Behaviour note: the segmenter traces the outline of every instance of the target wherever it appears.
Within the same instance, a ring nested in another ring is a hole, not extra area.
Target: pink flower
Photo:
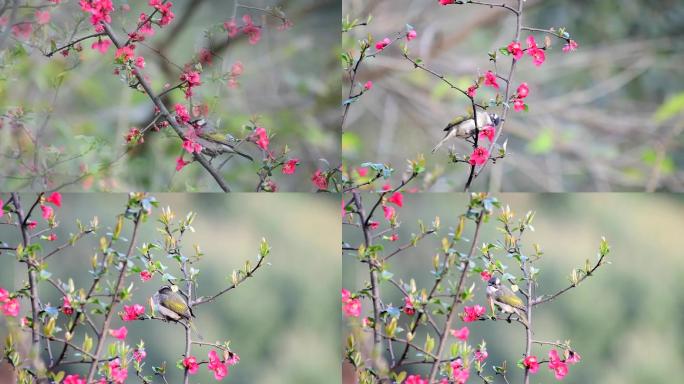
[[[57,207],[61,207],[62,199],[62,195],[58,192],[53,192],[47,197],[45,201],[54,205]]]
[[[140,315],[144,314],[145,312],[145,307],[139,304],[135,304],[131,306],[124,305],[124,313],[122,316],[122,320],[125,321],[133,321],[138,319]]]
[[[428,380],[426,379],[422,379],[420,375],[411,375],[406,378],[406,379],[404,383],[407,384],[428,384]],[[447,0],[440,0],[443,1],[449,1]]]
[[[144,68],[145,66],[145,61],[143,57],[142,56],[136,57],[134,65],[139,68]]]
[[[199,54],[199,61],[204,65],[210,65],[212,62],[212,58],[213,60],[212,54],[210,50],[206,48],[201,48]]]
[[[361,303],[359,298],[352,298],[350,291],[346,290],[347,289],[342,289],[341,293],[342,297],[342,301],[343,307],[342,305],[343,314],[347,317],[359,317],[361,312]]]
[[[483,315],[486,313],[486,309],[483,306],[479,305],[474,305],[476,306],[468,307],[469,306],[464,307],[463,321],[466,322],[472,322],[477,320]]]
[[[177,116],[177,118],[180,122],[187,123],[190,121],[190,116],[187,110],[183,104],[178,103],[174,105],[174,109]]]
[[[497,82],[497,78],[495,74],[491,71],[487,71],[485,75],[484,84],[486,86],[490,86],[494,88],[498,89],[500,88]]]
[[[217,354],[215,350],[211,350],[208,355],[209,358],[208,369],[214,372],[214,376],[216,380],[221,380],[228,375],[228,369],[225,363],[223,363]]]
[[[469,330],[467,326],[465,326],[461,328],[456,330],[452,330],[450,331],[451,335],[460,340],[465,341],[468,339],[470,331]]]
[[[194,141],[187,139],[183,141],[183,143],[182,147],[189,153],[201,153],[201,152],[203,148],[200,144]]]
[[[399,240],[399,238],[398,234],[394,233],[396,234],[392,234],[388,239],[390,241],[394,242]]]
[[[85,379],[81,379],[79,375],[73,374],[74,375],[69,375],[65,377],[62,383],[65,384],[87,384],[87,380]]]
[[[399,207],[403,207],[403,195],[402,193],[397,191],[392,194],[393,195],[389,197],[387,201],[394,204]]]
[[[63,299],[63,301],[62,310],[65,315],[69,315],[73,314],[74,311],[72,306],[70,298],[68,296],[64,296]]]
[[[115,54],[115,58],[125,63],[132,59],[135,55],[134,48],[132,45],[128,45],[117,49],[117,50]]]
[[[176,171],[180,171],[187,165],[191,163],[189,161],[185,161],[181,155],[176,161]]]
[[[479,350],[479,349],[475,351],[474,355],[475,359],[481,363],[485,361],[486,360],[488,356],[488,352],[485,350]]]
[[[49,241],[56,241],[57,239],[57,235],[54,233],[53,233],[48,236],[47,236],[46,240]]]
[[[35,229],[37,227],[37,223],[38,222],[29,220],[28,222],[27,220],[27,228],[33,230],[31,229]]]
[[[18,298],[14,298],[6,301],[3,305],[1,310],[4,315],[14,317],[18,316],[19,311],[20,309],[19,302]]]
[[[362,167],[358,167],[357,169],[356,167],[356,171],[360,177],[366,177],[368,173],[368,168]]]
[[[391,40],[387,37],[377,42],[375,46],[376,50],[381,51],[385,48],[390,44],[391,44]]]
[[[27,22],[20,22],[11,27],[11,31],[14,36],[19,39],[28,39],[33,31],[33,27],[31,23]]]
[[[527,43],[528,47],[527,53],[533,58],[533,64],[538,67],[545,61],[545,54],[544,50],[538,47],[534,38],[531,34],[527,39]]]
[[[174,5],[170,1],[165,3],[162,2],[162,0],[150,0],[149,5],[153,7],[159,11],[162,15],[161,19],[159,23],[162,26],[168,25],[175,17],[174,13],[169,9]]]
[[[455,384],[465,384],[469,377],[469,371],[463,367],[460,359],[455,359],[457,360],[452,361],[450,365],[452,370],[452,375]]]
[[[415,314],[415,310],[412,299],[410,296],[406,296],[405,298],[404,296],[404,306],[403,310],[405,314],[411,316]]]
[[[374,221],[370,221],[368,225],[371,230],[374,230],[378,228],[379,226],[379,222]]]
[[[416,38],[417,36],[417,32],[414,30],[409,30],[406,35],[407,41],[410,41]]]
[[[384,216],[388,221],[391,220],[396,217],[396,212],[395,208],[391,206],[387,206],[383,205],[383,210]]]
[[[190,374],[195,374],[199,368],[199,364],[198,364],[196,359],[194,356],[190,356],[184,359],[183,360],[183,366],[187,369]]]
[[[0,288],[0,303],[6,303],[8,300],[9,302],[9,293],[6,289],[2,288]]]
[[[370,81],[367,81],[364,85],[364,90],[368,90],[372,89],[373,85],[373,82],[369,80]]]
[[[234,76],[238,76],[242,75],[244,70],[244,66],[242,62],[241,61],[237,61],[231,65],[231,74]]]
[[[140,277],[143,282],[149,281],[152,277],[152,275],[149,271],[145,270],[144,270],[140,272]]]
[[[113,337],[120,340],[124,340],[126,338],[127,334],[127,330],[125,326],[123,326],[118,329],[113,329],[109,330],[109,334]]]
[[[54,212],[53,208],[49,206],[41,205],[40,207],[42,212],[42,216],[45,220],[49,220],[53,218],[54,218]]]
[[[133,353],[133,357],[139,364],[146,356],[146,351],[143,349],[135,349]]]
[[[489,157],[489,153],[487,149],[483,147],[476,147],[470,157],[469,162],[472,165],[481,165],[485,164]]]
[[[512,41],[507,47],[508,52],[512,54],[515,60],[519,60],[523,55],[524,53],[522,49],[521,44],[517,41]]]
[[[242,28],[243,33],[248,36],[250,45],[254,45],[260,41],[261,35],[261,29],[253,24],[252,20],[250,15],[246,14],[247,15],[243,15],[243,23],[245,24]]]
[[[566,360],[567,363],[574,364],[578,363],[581,359],[581,357],[578,353],[571,350],[569,350],[569,355],[567,359]]]
[[[564,53],[571,52],[575,51],[578,47],[578,43],[575,41],[571,39],[563,46],[562,50]]]
[[[51,16],[50,12],[46,11],[36,10],[35,15],[34,14],[37,23],[41,25],[47,24],[50,22]]]
[[[539,367],[539,363],[536,356],[527,356],[523,361],[523,366],[524,366],[528,369],[530,373],[534,374],[538,372]]]
[[[227,361],[226,359],[226,363],[228,366],[232,366],[238,363],[239,363],[240,359],[239,355],[236,353],[231,352],[230,356]]]
[[[567,363],[561,360],[556,349],[552,349],[549,353],[549,361],[548,368],[554,371],[555,377],[557,380],[561,380],[568,374],[568,368]]]
[[[120,362],[118,358],[112,360],[109,365],[111,370],[111,378],[115,384],[124,384],[126,380],[128,375],[128,371],[126,369],[122,369]]]
[[[265,128],[257,127],[254,131],[251,136],[251,140],[255,142],[255,144],[263,150],[266,151],[268,150],[269,142],[269,138]]]
[[[513,103],[514,107],[514,110],[518,112],[520,111],[524,111],[525,109],[525,104],[523,100],[519,98],[515,98]]]
[[[103,29],[101,24],[102,22],[111,23],[111,17],[110,13],[115,9],[111,0],[81,0],[80,3],[81,9],[85,12],[91,14],[90,20],[91,24],[96,27],[96,31],[100,32],[99,29]]]
[[[239,31],[239,28],[236,22],[232,19],[227,21],[223,24],[225,30],[227,31],[229,38],[233,38],[238,35]]]
[[[485,138],[489,140],[491,142],[493,142],[496,131],[495,127],[490,125],[489,125],[480,129],[478,139],[481,140]]]
[[[472,85],[467,89],[466,94],[471,98],[475,98],[476,94],[476,91],[478,87],[477,85]]]
[[[526,82],[522,82],[517,89],[517,94],[518,98],[523,99],[527,97],[529,93],[529,88],[527,83]]]
[[[4,211],[3,206],[4,208],[4,203],[2,199],[0,199],[0,218],[4,215]]]
[[[296,170],[296,166],[298,165],[300,159],[294,158],[293,159],[287,160],[283,165],[282,169],[282,173],[288,175],[294,174]]]
[[[455,0],[439,0],[440,5],[444,6],[445,5],[454,4]]]
[[[480,273],[481,279],[484,281],[488,281],[492,277],[491,273],[487,271],[484,271]]]
[[[185,82],[187,82],[188,86],[192,87],[201,85],[201,77],[198,71],[187,71],[187,72],[183,72],[180,77],[180,81]]]
[[[320,190],[327,190],[328,186],[328,182],[325,176],[321,170],[317,170],[313,175],[311,179],[312,183]]]

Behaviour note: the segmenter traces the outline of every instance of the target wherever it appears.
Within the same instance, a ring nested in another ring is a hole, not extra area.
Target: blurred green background
[[[157,194],[161,207],[170,206],[178,219],[192,210],[198,214],[194,224],[196,232],[186,234],[184,252],[192,253],[192,244],[198,244],[206,255],[197,266],[200,270],[198,295],[214,293],[228,285],[231,271],[242,266],[245,260],[255,260],[261,238],[265,237],[272,247],[270,263],[236,289],[222,296],[215,303],[201,305],[195,309],[195,323],[206,341],[231,340],[231,348],[241,356],[240,364],[230,368],[230,375],[222,381],[232,383],[334,383],[340,381],[339,346],[339,313],[338,302],[341,276],[339,256],[339,200],[328,196],[296,194],[277,196],[235,194],[230,196],[215,194]],[[153,321],[123,322],[116,316],[112,325],[115,329],[125,324],[129,331],[128,342],[133,345],[142,338],[146,344],[148,369],[166,360],[169,365],[169,383],[182,382],[182,372],[174,367],[184,350],[184,334],[180,326]],[[69,233],[75,231],[75,218],[86,223],[95,216],[99,217],[102,235],[113,227],[115,215],[121,212],[127,198],[124,194],[66,194],[62,208],[56,211],[61,225],[56,232],[60,240],[67,239]],[[77,287],[89,284],[87,269],[92,255],[96,252],[99,236],[91,236],[77,246],[51,259],[49,269],[55,279],[73,277]],[[11,275],[16,263],[11,255],[5,253],[0,256],[0,286],[13,290],[26,279],[23,264],[18,274]],[[144,304],[162,283],[158,276],[143,284],[136,275],[129,279],[135,283],[134,302]],[[159,239],[155,227],[160,209],[155,209],[152,219],[142,226],[139,242],[151,242]],[[41,287],[43,301],[56,305],[62,303],[55,289],[43,283]],[[216,381],[204,365],[190,382],[195,383]],[[0,240],[11,243],[15,238],[15,228],[0,224]],[[193,347],[196,355],[205,360],[208,350]],[[166,265],[173,266],[175,262],[158,255]],[[4,320],[0,320],[0,336],[4,340]],[[123,234],[130,237],[130,227],[127,223]],[[46,251],[61,243],[45,245]],[[171,268],[169,272],[179,277],[177,269]],[[22,305],[24,315],[28,305],[25,299]],[[26,203],[33,195],[24,195]]]
[[[560,298],[537,308],[534,315],[536,340],[570,340],[583,359],[579,364],[571,365],[565,383],[669,383],[684,366],[684,299],[680,293],[684,286],[681,277],[684,271],[681,247],[677,240],[684,222],[684,199],[678,195],[612,194],[496,194],[502,204],[509,204],[518,218],[530,210],[536,211],[534,232],[527,232],[522,243],[529,254],[532,243],[539,243],[546,255],[537,266],[541,268],[541,279],[537,294],[553,293],[569,284],[568,277],[572,268],[583,266],[585,259],[595,260],[601,236],[605,236],[611,245],[610,264],[600,268],[596,274]],[[439,194],[430,196],[406,195],[403,208],[397,209],[401,225],[398,244],[383,242],[388,251],[407,242],[411,234],[418,232],[417,220],[422,219],[427,225],[437,216],[441,217],[442,228],[438,236],[429,237],[416,247],[394,257],[390,264],[396,280],[416,277],[418,288],[431,286],[432,257],[440,248],[440,241],[457,223],[457,216],[464,212],[468,198],[462,194]],[[524,330],[521,326],[489,321],[468,324],[471,331],[469,341],[474,344],[486,339],[490,364],[498,364],[504,359],[514,366],[524,351]],[[343,257],[343,287],[356,291],[368,278],[367,266],[359,264],[352,255]],[[503,239],[495,228],[497,223],[493,220],[483,228],[480,242],[490,242]],[[402,297],[395,288],[386,283],[381,286],[388,303],[403,304]],[[477,275],[473,281],[476,286],[476,300],[467,305],[485,304],[484,284]],[[351,227],[344,226],[343,239],[354,247],[363,241]],[[531,383],[548,383],[556,381],[546,366],[542,367]],[[512,367],[511,383],[521,382],[522,370]],[[538,356],[548,357],[546,349],[534,348]],[[461,243],[458,251],[467,252],[468,243]],[[468,226],[464,236],[471,238],[473,227]],[[369,301],[363,301],[365,313],[370,309]],[[415,338],[421,346],[425,337],[420,335]],[[460,320],[454,323],[454,329],[464,325]],[[512,274],[518,271],[509,263]],[[471,375],[471,383],[479,382]],[[488,367],[486,374],[494,374]]]
[[[530,88],[529,113],[511,112],[505,125],[504,140],[508,139],[509,156],[488,169],[472,186],[477,190],[534,192],[684,190],[684,141],[682,115],[684,111],[684,67],[680,64],[684,56],[684,2],[674,0],[578,1],[527,0],[522,25],[541,28],[564,27],[580,45],[576,53],[561,53],[562,42],[555,40],[541,68],[534,67],[528,57],[517,66],[513,83],[527,82]],[[353,105],[343,128],[343,158],[350,167],[366,161],[388,162],[402,171],[406,160],[425,153],[431,177],[422,188],[433,191],[462,191],[467,175],[466,165],[449,163],[446,148],[434,155],[429,152],[442,136],[442,128],[453,118],[469,108],[466,98],[449,89],[437,79],[413,68],[401,55],[400,46],[392,46],[374,59],[365,61],[356,79],[362,84],[368,80],[374,81],[374,88]],[[467,87],[477,75],[490,69],[487,52],[506,46],[514,38],[515,18],[510,12],[476,5],[440,6],[436,0],[343,0],[343,14],[363,21],[369,14],[374,17],[369,27],[359,27],[343,35],[343,48],[358,53],[357,41],[371,35],[377,40],[403,30],[410,23],[419,35],[409,45],[411,54],[422,59],[429,68],[445,75],[459,86]],[[455,140],[457,153],[470,153],[473,149]],[[487,100],[494,95],[491,89],[480,88],[477,94]],[[504,58],[499,67],[508,71],[510,58]],[[516,0],[504,0],[505,4],[516,5]],[[536,33],[537,41],[543,41],[542,34]],[[350,84],[345,79],[345,93]]]
[[[31,38],[21,44],[15,39],[9,39],[4,50],[0,50],[0,115],[6,115],[21,106],[26,114],[18,127],[6,120],[0,131],[0,154],[11,160],[0,163],[0,190],[43,190],[66,184],[64,189],[79,192],[85,190],[124,191],[135,190],[162,191],[219,191],[218,186],[197,163],[176,173],[176,159],[181,153],[180,139],[164,132],[146,134],[145,143],[132,149],[128,156],[122,156],[126,148],[124,137],[131,127],[145,128],[152,119],[152,104],[144,94],[133,90],[113,74],[114,47],[105,56],[91,49],[91,39],[83,42],[83,52],[65,58],[60,54],[46,59],[39,50],[50,51],[50,38],[59,46],[68,41],[77,23],[76,37],[92,34],[92,29],[76,0],[45,8],[51,12],[51,25],[34,28]],[[279,30],[279,21],[253,9],[237,8],[237,18],[250,13],[256,25],[263,25],[261,40],[256,46],[239,37],[229,41],[222,24],[234,15],[236,0],[188,0],[174,2],[175,20],[138,45],[136,52],[146,59],[145,75],[149,76],[153,89],[161,91],[165,83],[176,84],[184,64],[193,61],[202,47],[212,46],[213,64],[204,68],[202,85],[195,90],[194,104],[206,103],[211,107],[207,120],[236,137],[245,136],[243,128],[254,116],[273,136],[270,148],[278,153],[286,144],[291,150],[290,157],[297,157],[302,164],[294,176],[275,175],[275,180],[283,191],[312,191],[310,176],[316,169],[325,165],[320,159],[325,159],[334,166],[340,162],[339,87],[336,58],[340,42],[339,32],[340,6],[335,0],[255,0],[241,3],[258,8],[279,6],[294,25],[286,31]],[[242,159],[234,159],[221,169],[226,181],[237,191],[254,191],[258,180],[255,174],[258,166]],[[147,1],[113,1],[117,9],[112,15],[114,30],[119,33],[132,30],[140,12],[150,13]],[[245,66],[238,89],[230,89],[221,77],[239,60]],[[34,9],[19,9],[19,19],[33,21]],[[167,105],[185,101],[181,92],[172,92]],[[34,160],[35,144],[29,138],[29,133],[42,147]],[[132,11],[125,13],[118,8],[128,3]],[[253,148],[248,151],[259,160],[261,155]]]

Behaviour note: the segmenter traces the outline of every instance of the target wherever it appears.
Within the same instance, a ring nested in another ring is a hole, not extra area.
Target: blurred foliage
[[[672,373],[684,369],[684,334],[679,326],[684,320],[682,296],[672,293],[684,288],[681,276],[684,271],[681,247],[675,240],[684,221],[684,199],[678,195],[628,194],[498,194],[498,198],[504,205],[508,204],[519,218],[529,210],[536,211],[534,232],[527,232],[523,242],[524,248],[531,253],[534,242],[540,244],[545,256],[537,266],[541,268],[540,283],[537,294],[553,293],[569,284],[571,269],[583,265],[585,259],[594,260],[601,236],[605,236],[611,244],[610,264],[604,267],[577,287],[554,301],[537,307],[535,311],[535,340],[570,340],[582,357],[582,362],[571,367],[565,383],[618,383],[671,382]],[[412,233],[418,233],[418,219],[428,224],[437,216],[441,218],[442,228],[439,235],[427,239],[392,260],[391,267],[396,280],[415,278],[419,288],[432,283],[432,258],[441,248],[440,239],[458,225],[458,216],[468,204],[467,196],[462,194],[433,194],[427,195],[405,195],[403,208],[398,209],[400,226],[398,244],[383,241],[388,252],[407,242]],[[487,374],[492,374],[491,366],[505,360],[512,366],[523,356],[525,337],[524,330],[521,326],[489,321],[468,324],[471,331],[469,341],[474,344],[485,339],[489,353]],[[361,287],[368,278],[366,265],[359,267],[357,259],[352,256],[343,258],[343,288]],[[382,294],[387,304],[401,305],[403,297],[392,287],[383,284]],[[487,242],[501,238],[494,221],[482,227],[481,242]],[[352,246],[363,243],[363,239],[354,228],[345,225],[342,238]],[[485,305],[485,283],[475,276],[476,296],[474,303]],[[556,382],[552,374],[544,365],[531,382]],[[523,370],[512,367],[511,383],[520,382]],[[461,321],[454,324],[454,329],[462,327]],[[472,237],[472,228],[463,235]],[[548,350],[535,347],[535,351]],[[470,382],[478,382],[472,376]]]
[[[529,113],[509,113],[501,143],[508,138],[509,156],[488,169],[474,184],[475,190],[540,191],[684,190],[684,134],[682,93],[684,89],[684,71],[679,64],[684,57],[684,2],[671,0],[593,1],[560,2],[544,0],[528,0],[525,5],[524,25],[539,28],[564,27],[579,44],[578,52],[562,53],[560,42],[554,40],[544,64],[538,68],[525,61],[516,67],[514,83],[526,82],[530,85]],[[456,115],[470,108],[467,100],[433,77],[412,67],[401,55],[398,48],[390,48],[377,57],[363,63],[357,79],[361,84],[370,79],[376,86],[353,104],[344,128],[343,157],[349,167],[368,161],[387,162],[395,167],[419,153],[427,154],[429,172],[423,189],[434,191],[462,190],[467,174],[467,166],[450,164],[445,151],[430,155],[429,150],[442,136],[441,128]],[[477,75],[491,69],[487,52],[506,46],[514,36],[514,17],[504,10],[472,5],[441,6],[435,1],[344,0],[342,14],[363,19],[370,14],[374,18],[368,26],[360,26],[343,35],[343,50],[358,53],[358,40],[371,36],[376,39],[390,36],[410,24],[418,31],[418,38],[408,44],[411,54],[422,59],[425,64],[461,87],[467,86]],[[469,146],[454,140],[456,152],[469,154]],[[490,90],[480,88],[477,95],[486,99],[494,95]],[[506,58],[498,67],[507,71],[509,62]],[[539,42],[543,34],[535,33]],[[345,78],[344,90],[350,86]]]
[[[156,194],[161,207],[170,206],[179,218],[191,211],[198,213],[193,226],[196,232],[187,234],[184,242],[187,252],[192,252],[194,244],[198,244],[205,255],[196,267],[200,268],[198,295],[215,293],[230,284],[230,271],[242,266],[245,260],[255,260],[262,236],[267,238],[272,248],[269,264],[237,288],[211,303],[195,308],[195,323],[206,341],[230,340],[232,349],[241,356],[240,364],[230,368],[230,376],[223,381],[234,383],[336,383],[340,378],[338,301],[341,276],[338,247],[340,240],[338,213],[340,201],[326,196],[294,194],[275,196],[200,194]],[[184,335],[181,326],[150,321],[123,322],[116,316],[112,325],[115,329],[125,324],[130,332],[126,340],[132,345],[143,338],[147,349],[146,370],[167,360],[170,383],[179,383],[183,373],[174,366],[184,350]],[[89,221],[94,216],[99,217],[102,233],[111,230],[115,223],[115,217],[125,205],[127,198],[124,194],[65,194],[62,208],[56,212],[61,225],[56,232],[60,240],[68,238],[68,234],[75,231],[75,220]],[[72,276],[77,287],[90,282],[87,270],[91,256],[98,248],[98,236],[91,236],[81,241],[77,247],[50,260],[49,271],[62,280]],[[0,254],[0,286],[10,290],[15,289],[26,279],[24,266]],[[132,302],[145,304],[162,283],[158,277],[144,283],[132,275],[135,285]],[[162,209],[154,209],[152,219],[141,227],[140,242],[149,242],[158,239],[156,220]],[[45,282],[40,287],[43,303],[61,303],[61,297]],[[17,240],[15,228],[0,225],[0,239],[7,242]],[[197,375],[191,377],[191,382],[214,382],[213,375],[203,366]],[[206,360],[206,350],[194,346],[195,355]],[[0,320],[0,338],[4,339],[4,320]],[[126,226],[121,236],[130,237],[130,227]],[[25,301],[22,306],[24,315],[28,305]],[[178,271],[170,269],[170,273],[179,275]],[[130,374],[130,383],[136,382]],[[48,251],[52,244],[44,245]],[[33,196],[24,195],[27,201]]]
[[[144,143],[128,150],[124,138],[131,127],[145,128],[152,119],[153,107],[147,96],[130,88],[113,74],[113,47],[104,55],[91,49],[92,39],[83,41],[83,52],[71,51],[68,58],[58,53],[49,59],[39,51],[50,51],[50,38],[59,46],[93,32],[77,2],[71,1],[51,9],[52,23],[35,29],[31,39],[23,43],[10,39],[5,50],[0,53],[0,114],[16,113],[18,107],[24,110],[21,127],[12,127],[7,118],[0,130],[0,151],[7,160],[0,165],[0,190],[41,190],[66,184],[66,190],[91,190],[124,191],[130,190],[215,191],[219,187],[197,163],[179,172],[175,172],[176,158],[182,153],[180,140],[171,132],[148,133]],[[339,5],[333,0],[259,0],[246,3],[254,7],[280,6],[294,26],[280,31],[278,21],[252,9],[237,8],[237,17],[250,13],[256,24],[264,26],[260,42],[256,46],[238,38],[229,43],[221,24],[234,15],[236,1],[196,0],[174,2],[176,20],[139,45],[137,52],[146,59],[145,74],[149,76],[153,89],[162,90],[165,84],[176,85],[183,65],[195,59],[202,47],[215,46],[213,65],[203,68],[203,85],[196,90],[193,102],[209,105],[208,120],[223,132],[238,137],[246,136],[245,126],[254,118],[272,134],[271,148],[279,150],[287,145],[301,164],[295,175],[277,175],[276,179],[282,190],[311,191],[310,175],[321,166],[320,158],[336,164],[340,161],[338,113],[339,81],[335,74],[335,54],[339,45],[339,32],[336,23],[340,17]],[[258,164],[234,158],[222,171],[233,189],[252,191],[256,188]],[[132,10],[127,13],[117,8],[127,2],[116,0],[113,25],[116,32],[133,29],[140,11],[149,12],[147,2],[129,2]],[[227,87],[225,74],[239,60],[245,67],[237,89]],[[170,93],[167,105],[184,101],[180,91]],[[32,19],[33,9],[20,10],[20,16]],[[38,137],[38,155],[34,156],[36,146],[25,132]]]

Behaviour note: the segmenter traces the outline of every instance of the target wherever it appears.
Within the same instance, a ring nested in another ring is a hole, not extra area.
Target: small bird
[[[527,325],[527,319],[525,313],[525,305],[522,299],[514,293],[512,289],[502,284],[498,277],[493,277],[488,281],[488,285],[486,291],[492,313],[494,313],[494,303],[500,308],[502,312],[509,314],[509,320],[511,315],[515,313],[520,321]]]
[[[191,319],[194,315],[190,306],[188,305],[186,297],[178,291],[178,286],[163,286],[153,295],[152,300],[157,311],[166,318],[166,320],[179,322],[184,319],[201,340],[202,337],[195,327]]]
[[[432,153],[436,152],[446,141],[454,137],[465,138],[469,138],[474,134],[475,128],[475,120],[472,116],[472,112],[468,113],[470,114],[458,116],[449,123],[444,130],[446,133],[443,139],[432,149]],[[477,111],[477,126],[479,130],[486,126],[491,125],[498,126],[500,119],[496,114],[490,114],[484,111]]]
[[[215,157],[225,153],[230,154],[235,154],[253,162],[254,161],[253,157],[237,149],[235,145],[230,142],[231,136],[219,132],[210,124],[204,119],[198,119],[188,123],[193,126],[198,136],[200,144],[203,146],[203,150],[208,156]]]

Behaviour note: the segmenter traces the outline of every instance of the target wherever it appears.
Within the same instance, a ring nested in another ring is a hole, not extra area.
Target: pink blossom
[[[428,380],[426,379],[422,379],[420,375],[411,375],[406,378],[406,379],[404,383],[407,384],[428,384]],[[444,1],[446,0],[442,0],[440,1]]]
[[[311,179],[312,183],[320,190],[327,190],[328,186],[328,182],[325,176],[321,170],[316,170]]]
[[[394,204],[398,207],[403,207],[403,195],[402,193],[397,191],[392,194],[387,200],[390,203]]]
[[[470,157],[469,162],[472,165],[481,165],[485,164],[489,157],[489,153],[487,149],[483,147],[476,147]]]
[[[19,301],[18,298],[14,298],[6,301],[3,305],[1,309],[3,314],[6,316],[17,317],[20,309]]]
[[[568,374],[568,368],[567,363],[561,360],[556,349],[549,350],[549,361],[548,365],[549,369],[553,370],[557,380],[561,380]]]
[[[566,360],[567,363],[574,364],[578,363],[581,359],[581,357],[578,353],[571,350],[569,350],[569,355],[567,359]]]
[[[255,142],[255,144],[263,150],[268,151],[269,142],[269,138],[265,128],[261,127],[257,127],[254,131],[251,136],[251,140]]]
[[[391,206],[387,206],[383,205],[383,210],[384,216],[388,221],[391,220],[396,217],[396,212],[395,208]]]
[[[529,94],[529,88],[527,83],[526,82],[522,82],[518,87],[516,91],[518,98],[522,99],[526,98]]]
[[[238,76],[242,75],[244,70],[244,66],[242,62],[240,61],[236,61],[231,67],[231,74],[234,76]]]
[[[145,66],[145,61],[143,57],[141,56],[137,57],[135,59],[134,65],[139,68],[144,68]]]
[[[118,329],[111,329],[109,330],[109,334],[113,337],[120,340],[124,340],[126,338],[127,334],[127,330],[125,326],[123,326]]]
[[[123,305],[124,312],[122,316],[121,316],[123,321],[133,321],[138,319],[141,314],[142,316],[145,312],[145,308],[139,304],[135,304],[131,306]]]
[[[575,51],[578,47],[578,43],[575,41],[571,39],[563,46],[562,50],[564,53],[571,52]]]
[[[507,51],[512,54],[515,60],[519,60],[523,55],[524,53],[521,44],[517,41],[512,41],[507,47]]]
[[[202,149],[203,149],[202,145],[192,140],[187,139],[183,141],[183,143],[182,147],[189,153],[201,153]]]
[[[34,14],[37,23],[41,25],[47,24],[50,22],[51,16],[50,12],[46,11],[36,10],[35,15]]]
[[[201,85],[201,77],[199,72],[197,71],[186,71],[188,72],[183,72],[180,77],[180,81],[185,82],[187,82],[188,86],[192,87],[196,86]]]
[[[342,289],[341,293],[342,297],[342,301],[343,307],[342,305],[343,314],[347,317],[359,317],[361,312],[361,302],[359,298],[352,298],[350,292],[346,289]]]
[[[391,44],[391,40],[387,37],[379,41],[375,44],[375,48],[379,51],[383,50],[385,48],[390,44]]]
[[[111,41],[108,39],[103,39],[99,38],[98,40],[91,45],[91,48],[98,51],[103,54],[106,53],[111,45]]]
[[[488,352],[485,350],[481,350],[479,349],[475,351],[474,355],[475,359],[481,363],[485,361],[486,360],[488,356]]]
[[[530,373],[534,374],[538,372],[539,367],[539,363],[536,356],[527,356],[523,361],[523,366],[524,366],[528,369]]]
[[[404,296],[404,303],[403,312],[408,315],[411,316],[415,314],[415,310],[412,298],[410,296],[406,296],[405,298]]]
[[[48,236],[47,236],[46,240],[49,241],[56,241],[57,239],[57,235],[54,233],[53,233]]]
[[[379,226],[379,222],[374,221],[370,221],[368,225],[371,230],[374,230],[378,228]]]
[[[223,24],[225,30],[227,31],[229,38],[233,38],[238,35],[239,31],[239,28],[236,22],[232,19],[227,21]]]
[[[451,335],[460,340],[465,341],[468,339],[470,331],[469,330],[467,326],[462,327],[462,328],[450,331]]]
[[[90,20],[91,24],[96,27],[96,30],[100,27],[102,22],[111,23],[111,13],[114,9],[113,5],[112,0],[81,0],[80,3],[81,9],[85,12],[91,14]]]
[[[355,169],[357,173],[360,177],[366,177],[368,174],[368,168],[364,167],[359,167]]]
[[[485,86],[490,86],[496,89],[500,88],[497,82],[497,78],[495,74],[491,71],[487,71],[485,74],[484,83]]]
[[[29,220],[26,225],[28,229],[35,229],[37,226],[37,222],[35,221]]]
[[[232,352],[231,351],[230,356],[226,361],[226,363],[228,366],[232,366],[238,363],[239,363],[240,359],[239,355],[236,353]]]
[[[135,349],[133,352],[133,357],[139,364],[146,356],[146,351],[143,349]]]
[[[217,354],[215,350],[211,350],[208,355],[209,358],[208,369],[214,372],[214,376],[216,380],[221,380],[228,375],[228,369],[225,363],[223,363]]]
[[[140,277],[143,282],[149,281],[152,277],[152,275],[149,271],[145,270],[144,270],[140,272]]]
[[[81,379],[79,375],[73,374],[74,375],[70,375],[66,376],[62,382],[64,384],[87,384],[87,380],[85,379]]]
[[[128,45],[117,49],[117,50],[115,54],[115,58],[122,61],[123,63],[127,62],[133,58],[135,54],[134,50],[134,46],[130,45]]]
[[[44,205],[41,205],[40,208],[42,212],[42,216],[45,220],[49,220],[53,218],[54,218],[54,211],[52,207]]]
[[[472,85],[467,89],[466,94],[471,98],[475,98],[477,89],[479,87],[476,85]]]
[[[283,165],[282,169],[282,173],[288,175],[294,174],[296,170],[296,166],[298,165],[300,159],[294,158],[291,159],[286,161]]]
[[[206,48],[201,48],[199,54],[199,60],[201,64],[205,65],[209,65],[211,64],[213,59],[212,54],[210,50]]]
[[[111,378],[115,384],[124,384],[126,380],[128,375],[128,371],[126,369],[122,369],[120,362],[118,358],[111,361],[109,365],[111,370]]]
[[[523,100],[519,98],[515,98],[513,103],[514,109],[516,112],[523,111],[525,110],[525,104]]]
[[[33,31],[33,27],[31,23],[27,22],[21,22],[12,26],[11,31],[14,36],[19,39],[28,39]]]
[[[417,36],[417,32],[414,30],[409,30],[406,35],[407,41],[410,41],[416,38]]]
[[[369,80],[370,81],[365,82],[364,86],[364,90],[368,90],[372,89],[373,85],[373,82]]]
[[[439,0],[440,5],[445,5],[454,4],[455,0]]]
[[[6,303],[8,300],[9,302],[9,293],[6,289],[2,288],[0,288],[0,303]]]
[[[394,242],[399,240],[399,235],[395,233],[390,236],[389,236],[388,240]]]
[[[57,207],[61,207],[62,199],[62,195],[58,192],[53,192],[47,197],[45,201],[54,205]]]
[[[464,307],[463,321],[466,322],[472,322],[477,320],[483,315],[486,313],[486,309],[483,306],[479,305],[474,305],[476,306],[468,307],[469,306]]]
[[[487,139],[491,142],[493,142],[496,131],[495,127],[491,125],[487,125],[479,130],[479,134],[478,139],[481,140],[485,138]]]
[[[533,58],[533,64],[538,67],[538,66],[542,65],[545,60],[545,54],[544,50],[538,47],[534,38],[531,34],[527,39],[527,43],[528,47],[527,53]]]
[[[63,300],[62,310],[65,315],[69,315],[73,314],[74,311],[71,302],[71,298],[70,300],[69,296],[65,296],[64,295]]]
[[[246,14],[247,15],[243,15],[243,21],[244,25],[242,28],[242,32],[249,37],[249,43],[253,45],[257,44],[260,40],[261,36],[261,31],[260,27],[253,25],[252,19],[250,15]]]
[[[196,358],[194,356],[190,356],[184,359],[183,360],[183,364],[186,368],[190,374],[194,374],[198,371],[199,365],[197,362]]]
[[[175,113],[176,111],[177,118],[180,122],[187,123],[190,121],[190,116],[187,110],[184,105],[177,103],[174,107]]]
[[[181,155],[176,161],[176,171],[180,171],[187,165],[191,163],[189,161],[185,161]]]

